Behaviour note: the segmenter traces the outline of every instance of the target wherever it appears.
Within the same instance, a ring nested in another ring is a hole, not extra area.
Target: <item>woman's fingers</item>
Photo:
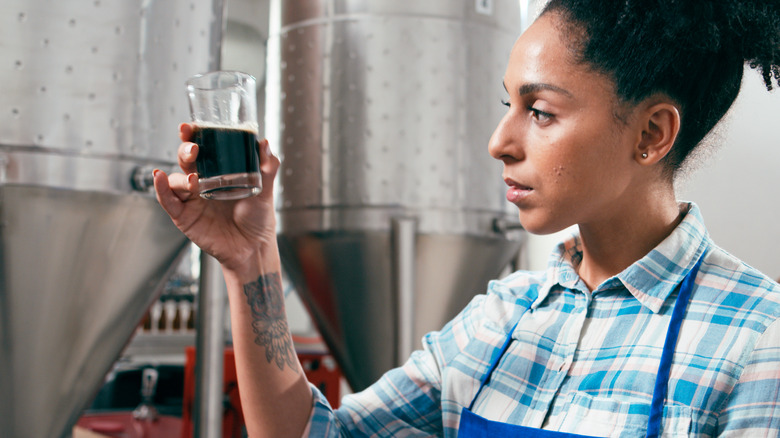
[[[184,142],[190,142],[192,139],[193,127],[191,124],[187,123],[183,123],[179,125],[179,133],[180,139]]]
[[[266,196],[272,196],[272,190],[275,177],[280,165],[280,160],[272,153],[267,139],[262,139],[258,144],[260,159],[260,168],[262,177],[263,193]]]
[[[169,176],[169,184],[173,192],[180,200],[185,201],[198,197],[199,191],[199,183],[197,174],[193,173],[186,174],[180,173],[175,173],[170,175]]]
[[[198,145],[191,142],[185,142],[179,145],[177,155],[178,159],[178,163],[183,172],[187,174],[197,173],[196,164],[196,160],[199,150]]]
[[[174,220],[179,217],[183,209],[183,201],[174,193],[170,187],[168,176],[163,171],[156,169],[153,173],[154,186],[158,202],[169,215]]]
[[[180,144],[177,155],[179,166],[185,174],[196,173],[196,166],[195,164],[198,152],[199,152],[198,145],[192,142],[193,125],[186,123],[179,124],[179,136],[183,143]]]
[[[198,197],[198,178],[196,174],[188,174],[176,173],[169,175],[160,170],[154,170],[154,185],[158,201],[166,212],[175,220],[181,215],[184,207],[184,202]]]
[[[270,176],[273,178],[276,174],[280,165],[280,160],[272,153],[267,139],[263,139],[258,143],[260,158],[261,169],[262,173]]]

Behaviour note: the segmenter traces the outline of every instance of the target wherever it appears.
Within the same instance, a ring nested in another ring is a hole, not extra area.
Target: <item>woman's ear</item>
[[[660,161],[669,153],[675,142],[680,129],[681,121],[681,117],[678,108],[673,104],[667,101],[650,105],[643,113],[641,141],[637,144],[636,155],[636,160],[641,164],[654,164]]]

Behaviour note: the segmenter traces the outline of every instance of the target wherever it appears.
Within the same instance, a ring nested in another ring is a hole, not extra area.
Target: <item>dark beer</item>
[[[259,169],[259,158],[255,132],[250,129],[243,129],[239,127],[228,127],[200,126],[196,125],[193,134],[193,142],[199,146],[196,165],[199,178],[205,179],[223,175],[257,173]]]

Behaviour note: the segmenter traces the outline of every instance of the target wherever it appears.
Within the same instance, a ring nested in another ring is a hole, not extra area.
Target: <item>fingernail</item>
[[[196,179],[198,178],[196,173],[189,173],[187,177],[188,183],[192,184],[193,183],[198,180]]]
[[[190,154],[192,154],[193,150],[196,145],[193,143],[189,143],[185,148],[185,153]]]
[[[153,173],[153,178],[155,178],[160,171],[160,169],[154,169],[152,173]]]

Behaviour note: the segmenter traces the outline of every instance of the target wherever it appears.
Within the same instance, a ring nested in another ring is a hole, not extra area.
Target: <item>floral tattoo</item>
[[[294,372],[298,371],[296,354],[290,336],[284,309],[284,299],[279,272],[265,275],[261,275],[256,282],[244,284],[244,292],[251,310],[253,331],[256,335],[255,343],[265,348],[266,359],[271,363],[275,363],[282,371],[286,363]]]

